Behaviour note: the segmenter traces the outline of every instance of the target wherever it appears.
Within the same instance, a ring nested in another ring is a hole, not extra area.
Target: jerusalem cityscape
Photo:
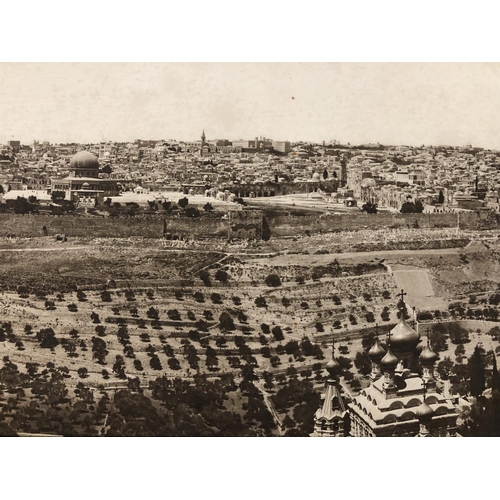
[[[500,437],[500,204],[500,144],[495,106],[481,108],[494,88],[488,69],[448,65],[252,64],[2,64],[0,75],[0,348],[0,436],[357,437]],[[446,91],[451,74],[471,71],[459,91]],[[466,103],[483,80],[485,99],[467,108]]]

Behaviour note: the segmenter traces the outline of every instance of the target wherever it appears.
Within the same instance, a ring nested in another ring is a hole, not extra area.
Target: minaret
[[[330,360],[326,366],[328,373],[328,377],[325,383],[325,392],[323,398],[323,404],[317,411],[314,418],[314,432],[310,435],[313,437],[344,437],[346,434],[346,419],[348,414],[346,405],[341,394],[338,377],[340,366],[334,357],[335,349],[332,345],[332,355]]]
[[[204,128],[202,134],[201,138],[200,155],[201,156],[203,156],[204,149],[206,144],[206,138],[204,130]]]

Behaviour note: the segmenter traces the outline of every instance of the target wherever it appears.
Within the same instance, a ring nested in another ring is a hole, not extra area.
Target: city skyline
[[[60,143],[86,143],[104,141],[128,142],[137,139],[175,139],[187,141],[198,140],[204,128],[208,139],[250,139],[262,135],[277,140],[317,142],[336,140],[350,144],[380,143],[390,145],[443,145],[462,146],[466,144],[493,149],[500,147],[500,140],[497,136],[500,120],[495,113],[500,98],[495,92],[500,73],[498,64],[460,63],[116,63],[4,63],[0,72],[0,108],[4,121],[1,140],[5,142],[14,139],[26,144],[36,140]]]

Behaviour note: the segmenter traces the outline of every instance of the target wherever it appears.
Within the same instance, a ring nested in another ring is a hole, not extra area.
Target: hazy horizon
[[[199,140],[203,128],[208,139],[252,139],[258,135],[278,140],[317,142],[337,140],[345,144],[379,143],[389,145],[439,145],[462,146],[469,144],[490,149],[500,149],[500,117],[497,112],[500,104],[500,64],[496,63],[3,63],[0,67],[0,111],[3,121],[0,142],[15,139],[27,144],[35,140],[57,143],[87,143],[105,141],[128,142],[138,139],[174,139],[188,141]]]

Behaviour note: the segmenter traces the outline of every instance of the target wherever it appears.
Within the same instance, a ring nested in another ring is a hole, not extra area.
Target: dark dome
[[[327,370],[331,378],[335,378],[335,376],[340,367],[339,363],[336,360],[333,356],[332,357],[328,362],[326,366],[326,370]]]
[[[383,358],[386,353],[386,352],[380,344],[378,337],[375,341],[375,342],[368,352],[368,354],[372,361],[379,361]]]
[[[97,157],[87,151],[80,151],[74,155],[70,162],[70,168],[75,169],[99,169],[99,162]]]
[[[438,360],[439,356],[428,346],[426,346],[422,351],[420,355],[420,359],[423,364],[432,364],[436,362]]]
[[[421,420],[425,421],[426,420],[430,420],[434,414],[434,412],[430,406],[424,401],[416,410],[415,413],[418,419]]]
[[[399,353],[404,353],[413,351],[416,347],[420,339],[420,335],[412,328],[407,324],[402,313],[401,314],[401,318],[398,324],[390,331],[390,346],[393,351]]]
[[[389,348],[387,352],[381,361],[381,364],[384,369],[395,369],[398,363],[398,359],[392,352],[390,348]]]

